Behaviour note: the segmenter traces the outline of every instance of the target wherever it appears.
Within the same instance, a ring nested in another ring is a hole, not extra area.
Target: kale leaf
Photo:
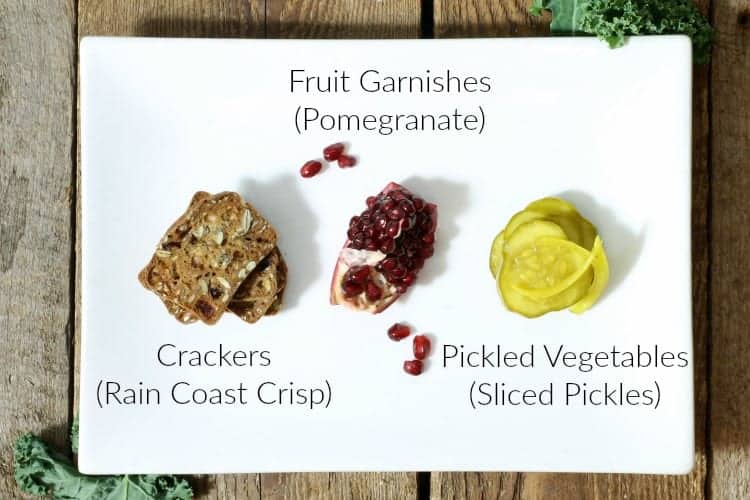
[[[585,6],[590,0],[533,0],[532,5],[529,10],[532,15],[540,16],[545,9],[552,13],[552,19],[550,28],[553,33],[570,35],[583,34],[580,24],[581,18],[584,16]]]
[[[89,476],[81,474],[68,457],[51,449],[40,439],[32,434],[27,433],[17,439],[14,450],[15,462],[15,478],[20,490],[38,496],[50,496],[57,500],[190,500],[193,496],[192,489],[186,481],[172,476],[142,475],[107,476]],[[77,447],[77,421],[71,431],[71,439],[74,444],[74,452]]]
[[[623,46],[628,35],[668,34],[684,34],[692,39],[694,58],[697,63],[704,63],[709,60],[712,40],[712,30],[708,22],[701,14],[691,0],[533,0],[530,12],[535,15],[540,15],[545,10],[552,12],[551,32],[571,35],[580,34],[595,35],[606,42],[613,48]]]

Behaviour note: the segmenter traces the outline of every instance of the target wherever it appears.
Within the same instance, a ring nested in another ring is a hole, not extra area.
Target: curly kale
[[[613,48],[623,46],[628,35],[670,34],[683,34],[689,36],[692,40],[695,62],[702,63],[709,61],[712,38],[712,29],[707,21],[700,13],[691,0],[533,0],[530,12],[535,15],[540,15],[544,9],[552,13],[551,32],[556,33],[578,34],[582,33],[594,35],[605,41]]]
[[[17,439],[14,450],[15,462],[15,479],[21,491],[39,496],[50,496],[57,500],[190,500],[193,496],[192,489],[186,481],[172,476],[142,475],[107,476],[89,476],[81,474],[67,456],[51,449],[40,439],[32,434],[28,433]],[[70,435],[76,449],[78,439],[76,421]]]

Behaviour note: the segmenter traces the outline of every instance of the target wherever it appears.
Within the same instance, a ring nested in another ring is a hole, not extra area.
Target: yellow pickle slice
[[[521,293],[531,298],[538,299],[547,298],[558,294],[571,286],[591,267],[592,253],[572,242],[564,239],[544,237],[539,239],[512,259],[510,266],[508,278]]]
[[[490,260],[489,264],[491,273],[493,277],[496,277],[502,265],[503,259],[504,231],[501,231],[495,238],[493,241],[490,254]]]
[[[505,241],[503,249],[504,257],[515,256],[523,250],[531,245],[540,238],[547,237],[566,239],[566,234],[560,226],[552,222],[541,220],[533,220],[519,226],[511,233],[506,233]]]
[[[549,312],[568,308],[572,311],[579,314],[589,309],[598,300],[606,286],[609,277],[608,264],[602,241],[594,225],[578,212],[573,204],[560,198],[548,197],[530,203],[524,210],[513,215],[503,230],[496,235],[491,246],[489,264],[499,295],[508,309],[530,318],[537,317]]]
[[[581,314],[590,308],[599,299],[605,288],[609,278],[609,267],[608,262],[601,238],[598,235],[595,240],[591,254],[592,258],[593,280],[586,295],[570,307],[571,311],[577,314]]]

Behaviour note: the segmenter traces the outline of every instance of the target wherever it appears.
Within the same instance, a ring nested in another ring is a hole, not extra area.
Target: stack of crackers
[[[181,323],[190,323],[200,320],[207,324],[215,324],[227,309],[247,322],[254,323],[265,315],[275,314],[280,307],[287,276],[287,267],[277,245],[277,233],[267,220],[251,205],[242,199],[237,193],[225,192],[214,195],[197,191],[186,211],[167,231],[150,261],[139,274],[140,282],[160,298],[169,312]]]

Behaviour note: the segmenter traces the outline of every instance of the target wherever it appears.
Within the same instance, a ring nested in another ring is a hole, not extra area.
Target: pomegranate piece
[[[357,161],[355,157],[348,155],[342,154],[337,159],[339,168],[349,168],[355,165]]]
[[[404,361],[403,366],[404,371],[409,374],[415,376],[420,375],[423,370],[423,362],[419,360],[415,359],[416,360],[410,360]]]
[[[326,161],[334,161],[339,159],[345,148],[345,145],[342,143],[335,143],[328,146],[323,149],[323,156]]]
[[[390,339],[395,341],[399,341],[409,336],[411,332],[408,326],[400,323],[396,323],[388,329],[388,335]]]
[[[316,160],[307,161],[300,169],[300,175],[305,178],[309,178],[314,176],[320,172],[322,168],[322,163]]]
[[[430,352],[431,343],[428,337],[424,335],[416,335],[413,340],[413,349],[414,357],[418,360],[424,360]]]
[[[437,206],[418,197],[397,183],[389,183],[378,195],[367,197],[365,210],[350,219],[346,242],[338,257],[332,280],[330,298],[332,305],[341,304],[357,310],[379,313],[393,303],[415,283],[426,259],[433,255],[437,222]]]

